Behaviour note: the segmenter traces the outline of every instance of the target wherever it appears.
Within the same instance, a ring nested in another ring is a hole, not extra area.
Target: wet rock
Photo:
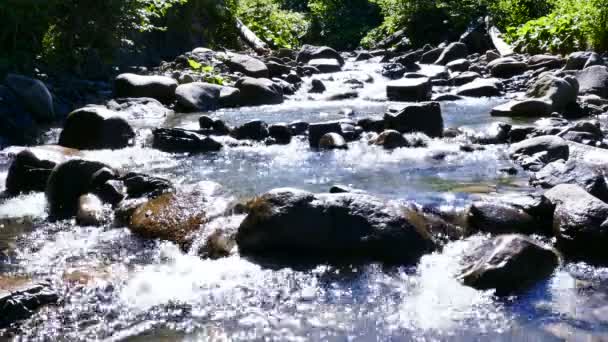
[[[320,71],[322,73],[330,73],[337,72],[341,71],[341,65],[338,60],[334,59],[326,58],[322,58],[324,59],[313,59],[309,61],[307,65],[310,66],[314,67]]]
[[[468,70],[471,64],[467,59],[463,58],[462,58],[450,62],[446,64],[446,66],[450,71],[455,72],[463,72]]]
[[[241,105],[252,106],[268,104],[279,104],[283,102],[283,92],[282,88],[271,81],[272,80],[261,78],[258,79],[247,77],[238,80],[236,86],[240,91],[240,99],[239,101]]]
[[[494,50],[488,50],[485,55],[487,62],[491,62],[497,59],[501,58],[501,54]]]
[[[561,78],[550,75],[545,75],[538,79],[528,90],[526,94],[527,97],[537,99],[544,100],[551,105],[550,111],[554,112],[563,112],[568,106],[576,103],[579,89],[579,84],[575,78],[568,76],[564,78]]]
[[[296,73],[292,71],[288,74],[287,75],[285,78],[286,81],[291,84],[299,87],[299,86],[303,81],[301,77]]]
[[[283,75],[285,75],[290,74],[291,70],[292,69],[288,66],[274,61],[268,61],[270,62],[266,62],[266,66],[268,69],[270,78],[279,77]]]
[[[569,55],[564,68],[566,70],[582,70],[588,61],[592,56],[597,54],[595,52],[587,51],[580,51],[578,52],[574,52]]]
[[[45,191],[47,182],[52,171],[58,163],[65,162],[69,157],[79,156],[79,151],[52,145],[47,146],[40,146],[26,149],[18,153],[15,157],[9,168],[6,180],[6,191],[9,195],[14,196],[24,193],[33,192],[41,192]]]
[[[235,138],[242,140],[246,139],[258,141],[262,141],[270,135],[269,132],[268,125],[264,122],[260,120],[252,120],[240,126],[235,129],[234,134]]]
[[[360,126],[364,131],[369,132],[373,132],[380,133],[384,131],[385,125],[384,119],[380,117],[368,117],[370,118],[365,118],[361,119],[357,122],[357,126]]]
[[[461,73],[454,77],[449,80],[456,86],[459,86],[472,82],[481,77],[479,73],[471,71],[467,71],[462,73]]]
[[[161,119],[172,113],[173,111],[167,108],[161,103],[159,101],[152,98],[122,98],[118,99],[113,99],[106,103],[106,107],[110,110],[117,113],[116,114],[129,120],[154,119]]]
[[[78,209],[76,215],[76,220],[77,224],[84,226],[98,226],[103,225],[104,221],[104,207],[102,201],[96,196],[92,194],[85,194],[80,196],[78,200]]]
[[[579,186],[592,195],[603,201],[608,201],[608,186],[602,172],[591,167],[575,159],[570,159],[567,161],[557,161],[549,163],[539,171],[534,174],[531,178],[531,184],[535,186],[539,186],[546,189],[552,188],[560,184],[574,184]]]
[[[59,301],[59,297],[56,292],[52,289],[50,283],[38,283],[25,285],[15,288],[6,288],[0,289],[0,328],[5,328],[21,320],[26,319],[34,315],[36,311],[45,306],[55,304]]]
[[[186,112],[198,112],[212,110],[216,109],[219,104],[220,93],[222,87],[218,85],[201,82],[192,82],[194,83],[184,84],[177,87],[176,92],[177,104],[181,111]]]
[[[472,233],[477,232],[491,233],[495,235],[515,233],[528,235],[534,233],[545,233],[550,234],[551,230],[551,220],[545,220],[548,222],[541,222],[531,215],[520,208],[500,202],[482,201],[477,201],[470,206],[467,213],[467,222]]]
[[[402,133],[418,132],[422,132],[431,137],[441,137],[443,132],[443,120],[441,112],[441,108],[438,102],[426,102],[407,106],[401,110],[393,113],[389,112],[385,113],[384,118],[386,128],[396,130]]]
[[[560,56],[546,55],[535,55],[531,57],[527,61],[528,66],[532,69],[541,69],[539,68],[555,69],[559,68],[563,66],[565,62]]]
[[[502,235],[486,242],[474,251],[469,257],[470,261],[459,278],[465,285],[482,290],[495,289],[497,295],[507,295],[517,292],[526,290],[541,281],[549,277],[560,263],[560,258],[557,252],[551,248],[543,245],[523,235]]]
[[[605,247],[608,242],[608,224],[606,220],[608,216],[608,205],[585,191],[584,189],[576,185],[568,184],[561,184],[545,192],[544,196],[555,208],[553,219],[553,227],[554,233],[557,238],[558,248],[569,257],[605,260],[608,255]]]
[[[398,79],[402,77],[407,71],[406,67],[399,63],[390,63],[384,65],[381,74],[385,77],[392,79]]]
[[[504,58],[500,58],[493,61],[488,64],[488,68],[489,68],[492,76],[499,78],[510,78],[514,76],[519,75],[523,73],[528,69],[528,64],[521,62],[509,57]]]
[[[269,78],[270,76],[269,70],[266,65],[261,61],[253,57],[246,55],[233,53],[229,53],[228,57],[224,62],[233,72],[240,72],[247,76],[255,78]]]
[[[127,196],[127,189],[123,182],[118,180],[109,180],[97,186],[93,191],[93,195],[97,196],[104,204],[109,204],[114,207],[118,206]]]
[[[278,78],[273,78],[272,80],[276,85],[280,86],[283,92],[283,94],[288,95],[292,95],[294,94],[296,90],[296,86],[282,79]]]
[[[145,197],[146,198],[154,198],[167,193],[172,192],[175,190],[170,181],[165,179],[148,175],[138,173],[130,172],[118,179],[123,182],[126,188],[128,198],[132,199]]]
[[[144,76],[133,74],[121,74],[114,80],[114,97],[121,98],[127,98],[132,97],[136,98],[143,97],[153,98],[165,104],[170,103],[175,99],[175,91],[178,85],[177,81],[171,78],[163,76]]]
[[[407,146],[407,142],[401,133],[395,130],[386,130],[379,135],[373,142],[374,145],[378,145],[383,147],[386,149],[393,149]]]
[[[347,143],[342,135],[335,133],[326,133],[319,139],[318,146],[321,149],[333,150],[334,149],[347,149],[348,147]]]
[[[464,98],[462,97],[457,95],[449,94],[443,94],[435,97],[434,96],[432,100],[437,102],[456,101],[461,100]]]
[[[158,128],[153,131],[153,147],[162,151],[173,153],[188,153],[186,152],[197,153],[212,152],[219,151],[223,145],[210,137],[199,134],[193,131],[175,128],[168,129],[164,128]]]
[[[374,58],[374,56],[370,53],[366,51],[360,51],[355,58],[355,61],[359,62],[361,61],[365,61]]]
[[[547,100],[539,99],[526,99],[524,100],[514,100],[504,104],[494,107],[491,111],[492,116],[521,117],[546,117],[551,115],[552,111],[552,105]]]
[[[440,47],[441,48],[436,48],[423,53],[420,59],[420,63],[423,64],[431,64],[435,62],[441,55],[445,49]]]
[[[225,135],[230,133],[230,128],[226,124],[226,123],[219,119],[215,119],[205,115],[204,115],[199,118],[199,127],[203,130],[212,134],[221,135]]]
[[[150,200],[136,209],[131,216],[128,227],[130,231],[139,236],[149,239],[157,239],[172,242],[187,250],[192,242],[193,234],[201,229],[206,220],[205,214],[197,204],[202,200],[196,196],[192,195],[168,193]]]
[[[95,189],[92,183],[93,176],[100,170],[106,168],[112,171],[112,168],[100,162],[90,161],[79,159],[72,159],[56,166],[49,177],[45,192],[48,204],[50,217],[57,219],[62,219],[74,216],[78,210],[78,203],[80,196],[88,193]]]
[[[324,84],[321,80],[317,79],[312,79],[311,83],[311,87],[309,91],[311,93],[322,93],[326,91],[326,88]]]
[[[589,67],[578,73],[576,77],[580,86],[580,93],[586,95],[597,95],[603,98],[608,98],[608,67],[599,65]]]
[[[36,121],[41,122],[49,122],[55,120],[55,115],[53,103],[53,98],[50,92],[43,82],[39,80],[16,74],[8,74],[5,79],[5,85],[14,92],[21,101],[25,107],[33,116]]]
[[[307,122],[299,121],[294,121],[289,124],[289,127],[291,131],[294,136],[303,135],[308,131],[309,125]]]
[[[376,198],[361,194],[321,194],[317,195],[296,189],[275,189],[255,199],[248,203],[249,213],[238,229],[237,240],[240,251],[247,255],[287,256],[289,258],[304,257],[308,259],[369,259],[399,263],[415,262],[419,257],[435,248],[435,243],[430,236],[429,232],[413,225],[403,215],[403,208],[392,206]]]
[[[479,97],[487,97],[498,96],[501,94],[500,89],[500,82],[496,79],[484,79],[478,78],[473,81],[469,83],[463,85],[457,89],[457,94],[462,96]]]
[[[509,154],[512,158],[524,163],[526,158],[537,157],[545,164],[561,159],[568,160],[569,156],[569,147],[567,143],[564,139],[554,136],[541,136],[524,140],[520,142],[511,145],[509,149]]]
[[[340,91],[327,96],[325,99],[328,101],[338,101],[357,98],[359,95],[357,91],[355,90],[343,90],[345,91]]]
[[[288,125],[280,123],[276,123],[278,124],[273,124],[268,127],[268,131],[270,136],[279,144],[290,144],[292,137],[292,132]]]
[[[59,145],[71,148],[88,150],[105,149],[119,149],[130,145],[133,141],[135,134],[132,128],[124,118],[120,117],[116,113],[101,107],[91,107],[93,106],[79,109],[69,114],[59,138]]]
[[[456,42],[450,44],[444,49],[439,57],[434,64],[445,65],[450,62],[462,58],[466,58],[468,53],[468,49],[466,45],[462,43]]]
[[[425,101],[430,101],[432,94],[432,84],[428,78],[418,78],[414,79],[402,79],[397,81],[389,82],[386,87],[388,100],[399,101],[410,101],[414,102]]]
[[[226,107],[230,108],[239,106],[241,103],[241,93],[239,89],[232,87],[223,86],[220,90],[220,94],[218,102],[220,107]]]
[[[354,188],[349,186],[338,184],[336,184],[331,187],[329,191],[330,194],[349,193],[358,193],[362,194],[366,193],[365,191],[357,189]]]
[[[342,66],[345,62],[344,60],[337,51],[329,47],[325,46],[320,47],[316,46],[308,45],[303,45],[297,56],[297,62],[305,64],[314,59],[333,59],[337,61]]]
[[[605,64],[603,59],[600,55],[596,53],[592,53],[587,61],[584,66],[583,69],[589,68],[589,67],[598,65],[603,66],[607,65]]]

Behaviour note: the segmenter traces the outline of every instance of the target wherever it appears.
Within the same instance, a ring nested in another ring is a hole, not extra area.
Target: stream
[[[72,220],[48,223],[45,196],[39,192],[0,201],[0,278],[50,279],[62,299],[57,306],[48,306],[21,325],[20,337],[25,340],[54,341],[104,340],[109,341],[229,340],[302,341],[394,341],[557,340],[584,341],[608,339],[608,269],[580,263],[563,265],[546,281],[521,295],[502,298],[461,285],[455,278],[461,254],[488,237],[481,235],[450,243],[441,251],[423,257],[417,265],[396,267],[373,264],[351,266],[275,267],[259,264],[238,255],[211,261],[183,252],[171,243],[145,240],[134,235],[125,227],[80,227]],[[389,200],[405,201],[457,210],[484,196],[501,197],[533,192],[526,173],[508,158],[506,145],[487,145],[483,151],[461,152],[457,138],[432,139],[428,147],[385,150],[362,139],[349,144],[349,150],[312,151],[305,138],[295,138],[289,145],[229,147],[213,154],[168,154],[151,148],[151,129],[159,126],[197,129],[200,114],[176,114],[166,118],[146,118],[132,122],[138,133],[136,146],[114,151],[87,151],[85,156],[123,170],[141,172],[169,179],[180,188],[200,187],[212,200],[211,210],[222,212],[232,204],[279,187],[293,187],[315,192],[327,192],[332,185],[343,184]],[[388,107],[400,104],[385,100],[386,80],[380,75],[381,63],[348,61],[342,72],[320,75],[330,94],[344,90],[344,79],[365,79],[358,99],[334,101],[306,93],[307,85],[280,105],[226,109],[205,113],[235,126],[257,118],[270,123],[301,121],[316,122],[347,118],[356,119],[383,114]],[[513,123],[511,119],[490,117],[490,109],[509,100],[507,98],[470,98],[441,104],[445,127],[477,132],[495,129],[497,122]],[[0,192],[3,188],[12,156],[19,148],[12,147],[0,152]],[[243,215],[220,218],[211,224],[238,225]],[[500,171],[514,166],[520,171],[514,176]],[[49,143],[56,143],[58,131],[49,133]],[[436,73],[432,66],[423,66],[422,73]]]

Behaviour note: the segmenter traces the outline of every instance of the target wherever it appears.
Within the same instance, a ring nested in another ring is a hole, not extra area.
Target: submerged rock
[[[385,113],[384,120],[387,128],[396,130],[402,133],[421,132],[431,137],[441,137],[443,133],[443,120],[440,106],[438,102],[428,102],[418,104],[410,105],[395,113],[389,112]]]
[[[34,315],[36,311],[45,306],[55,304],[59,301],[59,297],[48,283],[39,283],[26,285],[16,288],[0,289],[0,328],[5,328],[21,320],[26,319]]]
[[[407,145],[407,141],[399,131],[393,130],[386,130],[380,134],[373,142],[374,145],[378,145],[383,147],[386,149],[393,149],[401,147],[405,147]]]
[[[105,149],[118,149],[126,147],[132,144],[135,136],[134,130],[124,118],[120,117],[117,113],[101,107],[94,107],[92,106],[79,109],[69,114],[59,138],[59,145],[71,148],[88,150]]]
[[[178,82],[170,77],[160,76],[143,76],[129,73],[118,75],[114,82],[114,97],[121,98],[127,98],[132,97],[136,98],[143,97],[153,98],[165,104],[170,103],[175,99],[175,91],[178,86]]]
[[[568,256],[588,260],[605,262],[608,258],[608,251],[605,247],[608,243],[608,204],[591,195],[578,185],[568,184],[561,184],[545,192],[544,196],[555,208],[553,219],[553,227],[554,233],[557,238],[558,248]]]
[[[471,262],[458,277],[466,285],[482,290],[495,289],[497,295],[507,295],[528,289],[551,275],[560,262],[559,254],[551,248],[543,245],[523,235],[504,235],[492,239],[479,246],[469,257]]]
[[[162,128],[158,128],[153,131],[153,147],[166,152],[182,153],[187,152],[196,153],[213,152],[218,151],[222,148],[222,144],[210,137],[199,134],[193,131],[175,128],[170,129]]]
[[[143,197],[150,198],[154,198],[166,193],[174,191],[174,187],[170,181],[166,179],[138,173],[130,172],[120,178],[126,187],[127,194],[129,198],[139,198]]]
[[[341,259],[369,259],[399,263],[415,262],[419,257],[435,248],[435,244],[429,232],[415,226],[404,217],[403,209],[391,206],[376,198],[361,194],[321,194],[317,195],[296,189],[275,189],[253,200],[248,204],[249,213],[240,226],[237,235],[237,242],[241,252],[250,255],[268,255],[273,256],[284,255],[290,258],[303,257],[310,259],[336,258]]]
[[[252,120],[238,127],[234,131],[234,136],[238,139],[246,139],[260,141],[266,139],[270,134],[268,126],[264,121],[258,120]]]

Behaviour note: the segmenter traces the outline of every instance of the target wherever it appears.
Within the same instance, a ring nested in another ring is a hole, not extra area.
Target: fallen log
[[[260,54],[265,54],[269,49],[267,44],[259,38],[258,38],[256,34],[247,27],[241,20],[237,18],[236,20],[236,24],[240,37],[255,51]]]

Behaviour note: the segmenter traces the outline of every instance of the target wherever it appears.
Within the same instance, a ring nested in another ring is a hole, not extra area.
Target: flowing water
[[[463,254],[488,237],[478,236],[448,244],[443,251],[423,257],[417,265],[406,267],[387,267],[377,264],[338,267],[327,265],[296,268],[260,265],[238,256],[208,261],[182,252],[173,244],[142,240],[123,228],[78,227],[73,221],[46,223],[44,194],[33,194],[0,201],[0,278],[51,279],[63,299],[60,305],[46,308],[24,324],[19,335],[25,339],[52,341],[104,340],[113,341],[226,340],[325,341],[412,340],[502,341],[519,340],[599,340],[608,336],[608,270],[583,264],[567,264],[544,283],[517,297],[501,298],[460,285],[454,278]],[[172,155],[142,146],[113,151],[86,152],[87,156],[119,168],[166,177],[183,188],[200,187],[213,199],[210,210],[222,211],[230,204],[277,187],[297,187],[316,192],[326,192],[333,183],[345,184],[391,200],[408,201],[459,210],[479,196],[503,196],[534,191],[527,186],[527,175],[506,176],[499,169],[514,166],[508,159],[505,146],[488,146],[484,151],[461,153],[456,140],[435,139],[425,148],[408,148],[386,151],[362,141],[351,143],[348,151],[311,152],[306,140],[295,139],[290,145],[234,147],[212,155]],[[344,118],[348,108],[356,118],[382,114],[391,104],[383,98],[386,81],[379,74],[379,63],[347,63],[346,71],[323,77],[330,93],[344,90],[343,80],[355,78],[366,82],[358,100],[325,101],[319,96],[311,97],[302,90],[281,105],[221,110],[210,114],[234,125],[258,118],[271,123],[298,120],[313,122]],[[489,117],[490,108],[507,100],[502,98],[463,100],[441,104],[446,127],[459,127],[475,131],[492,130],[498,119]],[[139,146],[149,145],[150,129],[158,125],[197,128],[199,115],[176,115],[166,119],[138,120]],[[13,148],[0,152],[0,191],[3,185]],[[237,226],[242,216],[221,218],[212,224]],[[423,72],[437,72],[432,67],[424,67]]]

